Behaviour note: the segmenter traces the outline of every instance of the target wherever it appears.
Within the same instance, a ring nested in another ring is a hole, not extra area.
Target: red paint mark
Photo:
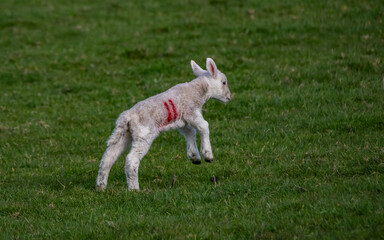
[[[172,115],[171,110],[170,110],[168,105],[167,102],[164,102],[164,105],[168,113],[168,117],[167,118],[166,123],[170,123],[168,122],[172,121]]]
[[[166,121],[161,125],[164,126],[171,122],[172,121],[177,119],[178,115],[176,108],[172,100],[170,99],[169,98],[168,102],[163,102],[164,105],[166,109],[168,115]],[[169,102],[170,106],[168,104]]]
[[[173,119],[174,121],[177,117],[178,116],[176,108],[172,100],[170,99],[168,100],[172,107],[173,115]]]

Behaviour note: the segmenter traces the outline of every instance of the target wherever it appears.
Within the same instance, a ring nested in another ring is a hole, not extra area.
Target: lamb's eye
[[[224,84],[222,85],[226,85],[226,81],[221,82]]]

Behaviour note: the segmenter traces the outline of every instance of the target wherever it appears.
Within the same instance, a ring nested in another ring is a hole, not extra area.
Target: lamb
[[[213,155],[209,135],[209,126],[207,121],[203,119],[202,110],[203,105],[211,98],[218,100],[225,103],[231,99],[231,94],[228,85],[226,76],[218,70],[216,64],[211,58],[207,58],[206,63],[207,70],[204,70],[191,59],[191,65],[193,72],[197,78],[189,82],[176,85],[164,92],[137,103],[130,109],[121,113],[116,122],[116,126],[112,134],[107,142],[107,147],[102,158],[96,181],[96,190],[100,191],[104,191],[107,185],[108,176],[112,166],[127,147],[131,147],[130,151],[126,158],[125,171],[129,190],[139,190],[138,172],[141,159],[145,156],[155,138],[161,133],[173,129],[177,129],[185,137],[187,145],[187,157],[191,160],[193,164],[201,164],[201,158],[196,143],[196,129],[201,136],[201,152],[206,162],[213,162]]]

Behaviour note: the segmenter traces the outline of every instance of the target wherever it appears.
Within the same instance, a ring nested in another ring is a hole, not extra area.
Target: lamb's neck
[[[198,98],[201,105],[201,106],[205,104],[211,97],[209,93],[209,84],[207,78],[203,77],[199,77],[192,81],[190,83],[197,92]]]

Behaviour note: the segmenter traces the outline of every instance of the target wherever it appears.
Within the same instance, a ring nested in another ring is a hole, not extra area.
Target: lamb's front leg
[[[179,129],[179,132],[185,137],[187,145],[187,154],[188,158],[192,161],[193,164],[201,164],[201,160],[199,152],[197,147],[196,140],[196,131],[193,127],[187,126],[184,127]]]
[[[209,125],[207,121],[205,121],[203,117],[199,111],[196,116],[191,123],[197,130],[199,132],[201,139],[201,152],[206,162],[213,162],[213,156],[209,135]]]

